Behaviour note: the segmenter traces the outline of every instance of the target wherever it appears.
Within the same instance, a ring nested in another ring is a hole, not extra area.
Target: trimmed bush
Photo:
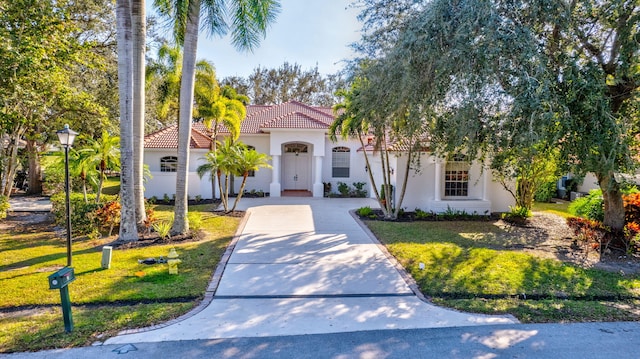
[[[70,196],[70,217],[73,236],[94,235],[101,229],[101,224],[96,217],[95,211],[103,206],[92,201],[85,202],[83,195],[79,193],[71,193]],[[51,196],[52,209],[55,219],[56,224],[60,226],[66,226],[66,215],[65,192],[60,192]],[[105,203],[117,201],[117,196],[113,195],[101,195],[101,203]]]
[[[537,189],[534,195],[534,200],[540,203],[545,202],[549,202],[556,195],[557,191],[557,186],[556,181],[552,181],[543,184]]]
[[[602,222],[604,219],[604,208],[602,194],[601,190],[591,190],[588,196],[578,198],[569,205],[568,209],[569,213],[575,216]]]

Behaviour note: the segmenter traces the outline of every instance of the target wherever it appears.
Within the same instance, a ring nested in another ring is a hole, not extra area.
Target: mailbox
[[[48,276],[49,281],[50,289],[60,289],[67,286],[71,282],[75,280],[74,269],[71,267],[65,267],[52,274]]]

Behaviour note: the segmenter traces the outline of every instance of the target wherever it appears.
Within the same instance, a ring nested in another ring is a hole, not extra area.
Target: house
[[[334,143],[329,139],[328,129],[334,119],[331,108],[310,106],[294,101],[270,106],[252,105],[247,107],[247,115],[241,126],[240,140],[257,151],[271,156],[272,169],[262,169],[249,176],[245,189],[267,192],[273,197],[280,197],[283,191],[296,191],[311,193],[313,197],[324,197],[324,183],[331,183],[334,193],[340,181],[351,186],[356,182],[365,182],[367,193],[374,197],[367,171],[373,171],[378,186],[382,183],[380,171],[381,156],[368,146],[362,147],[358,139],[342,140]],[[402,206],[410,210],[417,208],[427,211],[442,212],[449,209],[481,214],[489,212],[508,211],[513,200],[500,184],[493,180],[489,171],[482,171],[482,163],[466,162],[464,156],[452,156],[449,161],[438,159],[426,152],[421,154],[422,167],[417,173],[411,170],[406,193]],[[175,191],[175,175],[177,160],[177,126],[172,126],[146,136],[144,161],[153,176],[145,185],[145,197],[172,195]],[[190,197],[212,198],[212,186],[209,177],[200,178],[195,172],[212,144],[207,130],[201,123],[194,123],[191,135],[191,147],[188,182],[188,193]],[[396,156],[391,156],[392,183],[403,181],[407,158],[399,149]],[[363,151],[370,151],[371,169],[365,165]],[[240,181],[235,182],[235,191],[239,189]]]

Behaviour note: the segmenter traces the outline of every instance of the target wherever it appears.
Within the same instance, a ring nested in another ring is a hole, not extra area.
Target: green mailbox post
[[[60,289],[60,294],[62,306],[64,324],[66,332],[71,332],[73,329],[73,322],[71,310],[71,304],[69,295],[68,284],[75,279],[74,269],[71,267],[65,267],[48,276],[50,289]]]

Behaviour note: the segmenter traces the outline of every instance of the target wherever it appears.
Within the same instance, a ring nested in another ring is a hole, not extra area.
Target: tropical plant
[[[95,202],[99,203],[100,197],[102,193],[103,184],[108,170],[120,171],[120,138],[117,136],[111,136],[104,130],[101,137],[98,140],[86,139],[88,146],[78,150],[79,158],[79,167],[76,171],[81,170],[85,167],[91,167],[95,168],[99,171]]]
[[[238,176],[242,176],[243,179],[240,188],[233,205],[230,211],[234,211],[244,192],[244,190],[249,173],[257,171],[261,168],[271,168],[268,162],[271,158],[265,154],[257,152],[255,149],[250,149],[241,144],[241,148],[238,154],[237,163],[234,167],[235,171]]]
[[[2,219],[6,218],[7,214],[8,209],[9,211],[10,205],[8,199],[6,196],[0,195],[0,219]]]
[[[154,0],[160,14],[172,20],[174,36],[178,44],[182,45],[184,54],[180,90],[180,117],[178,126],[180,136],[178,142],[178,165],[176,173],[176,202],[174,210],[174,221],[172,229],[172,233],[184,233],[188,231],[187,214],[187,175],[189,159],[189,147],[194,98],[194,83],[198,33],[200,25],[201,5],[201,0]],[[230,19],[232,30],[231,36],[233,45],[240,49],[252,49],[259,43],[260,37],[264,35],[268,26],[274,21],[280,7],[278,0],[224,0],[210,1],[202,1],[205,27],[212,35],[223,35],[228,32]]]

